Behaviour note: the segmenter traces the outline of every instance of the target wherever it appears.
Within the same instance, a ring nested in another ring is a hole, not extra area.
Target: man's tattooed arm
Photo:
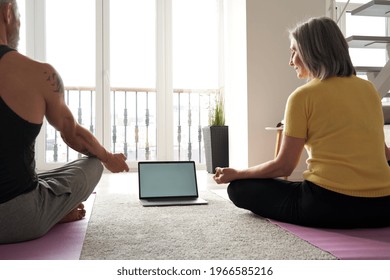
[[[60,75],[54,70],[54,72],[50,73],[49,73],[45,71],[44,74],[46,78],[46,81],[51,84],[50,85],[53,89],[54,92],[59,93],[64,93],[64,87],[62,79]]]

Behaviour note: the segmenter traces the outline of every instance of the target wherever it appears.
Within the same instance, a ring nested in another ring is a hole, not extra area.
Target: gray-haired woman
[[[324,17],[310,19],[290,31],[291,49],[290,65],[296,70],[298,78],[309,80],[306,84],[298,88],[289,96],[286,107],[283,140],[279,154],[275,159],[244,170],[229,168],[217,168],[214,179],[218,183],[230,183],[228,190],[230,199],[239,207],[247,209],[261,216],[304,226],[338,228],[390,226],[390,169],[387,162],[390,158],[384,137],[382,105],[379,94],[370,82],[357,77],[348,52],[348,45],[336,23],[331,19]],[[296,166],[304,146],[308,152],[307,169],[303,174],[304,181],[296,182],[278,179],[278,177],[289,176]]]

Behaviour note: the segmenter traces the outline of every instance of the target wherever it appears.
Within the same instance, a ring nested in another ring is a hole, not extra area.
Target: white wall
[[[225,24],[224,41],[225,71],[224,76],[225,92],[226,98],[225,102],[226,106],[226,121],[229,126],[229,146],[230,144],[229,155],[230,165],[240,168],[244,168],[248,166],[249,155],[248,144],[248,121],[247,74],[247,61],[246,50],[247,46],[246,27],[246,0],[225,0],[224,5],[225,15],[224,20]]]
[[[225,54],[228,59],[226,65],[226,81],[227,122],[229,126],[230,140],[230,166],[240,168],[254,165],[272,159],[274,155],[275,133],[264,129],[268,126],[274,126],[282,119],[287,98],[294,89],[305,82],[296,78],[295,71],[288,65],[290,54],[289,50],[290,42],[288,36],[288,29],[294,27],[296,23],[314,16],[322,16],[326,14],[326,0],[302,0],[296,1],[286,0],[272,1],[246,0],[225,0],[227,34],[226,43],[227,52]],[[306,154],[305,153],[296,171],[300,175],[305,167]],[[246,47],[241,42],[246,42]]]

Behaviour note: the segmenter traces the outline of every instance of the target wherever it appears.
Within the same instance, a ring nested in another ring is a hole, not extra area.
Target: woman
[[[298,78],[307,79],[308,83],[296,89],[288,99],[285,112],[285,122],[283,140],[279,154],[275,159],[244,170],[229,168],[217,168],[214,178],[217,183],[230,183],[228,190],[229,197],[238,207],[247,209],[263,217],[306,226],[336,228],[377,227],[390,226],[390,169],[388,165],[389,153],[384,141],[383,118],[380,96],[371,83],[357,77],[348,52],[348,45],[336,23],[328,17],[313,18],[290,31],[291,49],[290,65],[296,70]],[[289,176],[296,166],[304,146],[308,152],[307,169],[304,173],[302,182],[294,182],[278,179],[277,177]]]

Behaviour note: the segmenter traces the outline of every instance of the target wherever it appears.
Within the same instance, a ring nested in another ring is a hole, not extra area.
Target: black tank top
[[[26,193],[36,188],[38,179],[35,169],[35,140],[41,128],[42,124],[33,124],[23,119],[15,113],[12,109],[8,107],[4,101],[0,96],[0,203],[3,203],[16,197],[21,194]],[[14,50],[1,44],[0,49],[0,63],[4,54]]]

